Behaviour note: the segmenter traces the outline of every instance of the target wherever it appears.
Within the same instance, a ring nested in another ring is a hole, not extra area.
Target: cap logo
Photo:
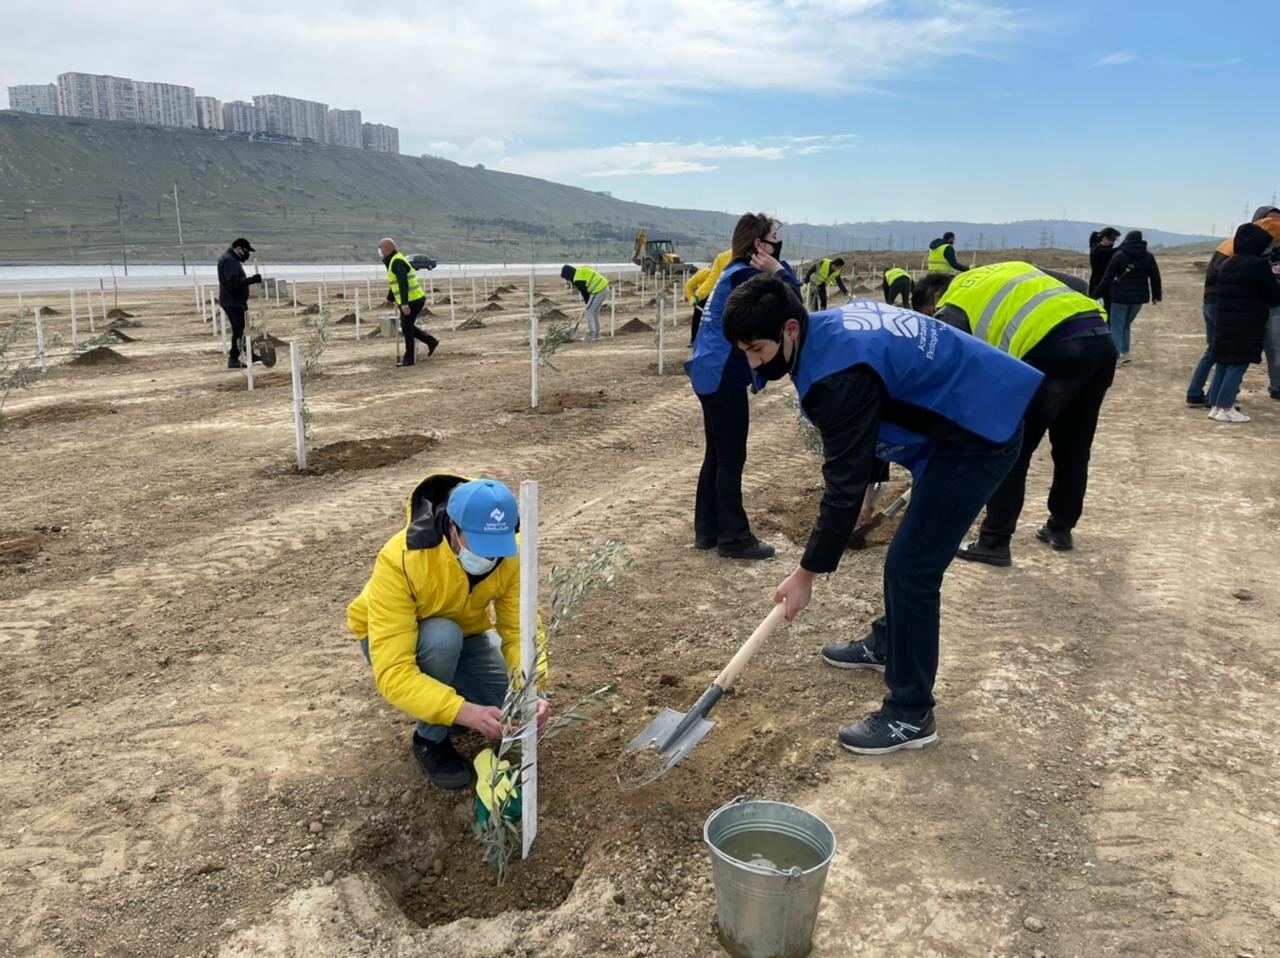
[[[500,523],[505,520],[505,514],[500,508],[495,508],[490,514],[490,516],[495,522]]]

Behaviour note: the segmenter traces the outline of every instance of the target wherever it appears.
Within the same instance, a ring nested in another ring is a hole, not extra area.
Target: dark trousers
[[[695,507],[695,533],[698,538],[715,540],[719,545],[733,545],[752,542],[753,538],[742,500],[742,477],[746,459],[749,422],[748,392],[746,386],[722,386],[716,393],[698,396],[703,412],[705,444],[704,458],[698,479]]]
[[[1117,350],[1104,329],[1097,335],[1043,344],[1026,355],[1023,360],[1046,375],[1026,413],[1022,450],[1011,472],[991,497],[979,534],[984,545],[1007,545],[1015,531],[1024,503],[1027,471],[1033,454],[1047,431],[1053,460],[1053,477],[1048,499],[1049,526],[1066,531],[1075,527],[1082,513],[1087,484],[1091,448],[1103,399],[1114,378]]]
[[[909,309],[913,283],[909,277],[900,277],[891,284],[882,282],[883,295],[884,301],[888,304],[893,304],[897,298],[901,297],[903,307]]]
[[[888,549],[884,566],[885,615],[873,624],[870,640],[873,650],[886,659],[885,679],[888,689],[882,710],[896,718],[915,718],[935,705],[932,693],[939,663],[940,591],[944,573],[983,504],[1014,466],[1022,440],[1021,426],[1006,443],[997,445],[968,434],[938,443],[918,481],[913,485],[911,502]]]
[[[429,350],[433,350],[438,343],[436,338],[416,327],[416,319],[426,304],[426,298],[408,303],[410,310],[409,315],[400,314],[400,324],[405,343],[405,349],[402,361],[405,365],[415,363],[415,341],[420,341],[427,345]]]
[[[816,287],[815,292],[819,310],[826,310],[828,302],[827,291],[827,284],[823,283],[818,283],[815,278]]]
[[[229,364],[233,364],[239,360],[245,332],[246,318],[246,308],[222,306],[223,311],[231,328],[230,337],[230,345],[228,359]]]
[[[689,344],[693,347],[700,324],[703,311],[703,306],[700,304],[694,304],[693,309],[691,323],[691,328]]]

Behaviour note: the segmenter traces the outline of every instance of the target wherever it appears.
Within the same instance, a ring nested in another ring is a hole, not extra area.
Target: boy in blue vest
[[[975,517],[1016,461],[1021,443],[1023,415],[1043,377],[1039,371],[930,317],[870,300],[856,300],[842,308],[808,314],[787,283],[770,274],[750,278],[730,295],[723,314],[724,335],[745,353],[755,374],[771,381],[790,375],[798,391],[803,413],[823,435],[825,491],[817,520],[799,567],[778,586],[774,601],[786,603],[788,620],[807,606],[816,576],[836,570],[881,459],[905,465],[913,474],[912,502],[889,548],[884,565],[885,613],[865,639],[823,647],[822,660],[834,667],[883,671],[888,690],[880,709],[839,732],[840,745],[853,753],[877,755],[936,742],[933,689],[938,663],[940,592],[943,575]]]

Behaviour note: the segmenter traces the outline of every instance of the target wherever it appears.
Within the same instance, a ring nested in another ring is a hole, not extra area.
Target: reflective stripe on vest
[[[1066,320],[1098,311],[1097,303],[1027,263],[1010,262],[986,266],[968,271],[955,279],[937,302],[938,309],[952,304],[967,313],[974,336],[1020,359],[1038,344],[1054,328]]]
[[[939,271],[955,273],[955,269],[946,258],[946,251],[953,248],[951,244],[943,244],[929,250],[928,263],[928,267],[930,271]]]
[[[910,275],[905,269],[894,267],[885,271],[884,276],[884,280],[886,284],[891,286],[899,280],[905,278],[910,280]]]
[[[584,282],[589,295],[594,295],[603,291],[609,285],[606,278],[590,268],[583,266],[576,269],[574,275],[574,282]]]
[[[822,260],[816,274],[819,284],[824,285],[829,285],[839,276],[841,271],[838,268],[832,271],[831,266],[831,260],[828,258]]]
[[[388,283],[395,302],[399,305],[405,305],[401,300],[399,279],[391,267],[398,261],[403,261],[408,269],[407,278],[408,302],[412,303],[425,298],[425,294],[412,267],[405,256],[398,251],[392,255],[387,264]]]

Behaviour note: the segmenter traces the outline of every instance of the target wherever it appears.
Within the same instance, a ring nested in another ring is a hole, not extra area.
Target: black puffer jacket
[[[1234,240],[1234,255],[1224,262],[1218,274],[1217,289],[1217,315],[1213,348],[1213,361],[1224,364],[1257,363],[1261,361],[1269,309],[1280,304],[1280,283],[1272,272],[1270,262],[1263,254],[1272,239],[1262,227],[1249,223],[1238,227]]]
[[[1116,247],[1100,243],[1089,250],[1089,255],[1091,271],[1089,281],[1088,295],[1092,298],[1099,298],[1103,295],[1100,291],[1101,282],[1108,266],[1116,251]]]
[[[1127,240],[1117,246],[1098,287],[1097,294],[1110,302],[1129,305],[1158,301],[1163,298],[1160,272],[1154,256],[1147,249],[1146,240]]]

